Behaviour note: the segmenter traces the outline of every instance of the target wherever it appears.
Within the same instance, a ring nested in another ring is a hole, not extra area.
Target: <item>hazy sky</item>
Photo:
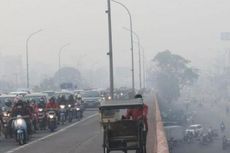
[[[25,41],[29,34],[40,29],[44,30],[33,37],[29,42],[30,60],[30,64],[41,62],[50,66],[54,71],[57,67],[58,63],[58,51],[60,47],[66,43],[71,43],[71,45],[65,48],[62,55],[62,65],[75,66],[79,65],[93,68],[108,64],[108,57],[105,55],[108,50],[107,16],[105,12],[107,5],[107,0],[0,0],[0,52],[3,54],[21,54],[25,56]],[[141,44],[145,48],[147,60],[150,60],[158,52],[168,49],[189,59],[197,66],[208,65],[218,53],[222,53],[224,48],[230,47],[230,42],[220,42],[220,32],[230,31],[230,23],[229,19],[230,9],[230,0],[119,0],[129,8],[132,14],[134,31],[138,33],[141,39]],[[130,66],[130,42],[129,33],[121,28],[129,26],[128,17],[126,11],[119,5],[112,3],[112,20],[114,51],[114,66]],[[134,54],[137,55],[137,49]]]

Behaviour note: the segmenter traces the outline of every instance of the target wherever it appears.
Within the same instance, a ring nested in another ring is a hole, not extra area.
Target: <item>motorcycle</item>
[[[56,112],[53,110],[49,110],[47,111],[47,115],[48,127],[51,132],[53,132],[57,127],[57,119]]]
[[[172,138],[171,137],[168,141],[168,145],[170,153],[172,152],[177,145],[177,141]]]
[[[41,130],[45,130],[46,128],[46,116],[45,112],[43,108],[38,108],[38,119],[39,129]]]
[[[61,124],[62,123],[63,126],[66,120],[66,112],[65,105],[60,105],[60,109],[59,111],[60,115],[59,113],[60,119]]]
[[[10,113],[6,111],[5,111],[3,112],[2,113],[2,121],[3,119],[2,126],[2,132],[4,135],[7,140],[9,133],[10,135],[10,128],[8,128],[8,124],[10,116]]]
[[[228,137],[227,139],[225,135],[223,138],[222,147],[223,151],[224,150],[228,148],[229,148],[230,144],[230,139]]]
[[[75,115],[76,119],[80,120],[83,116],[83,110],[80,104],[76,103],[75,106]]]
[[[220,129],[221,127],[221,132],[224,132],[225,130],[225,125],[223,124],[221,124]]]
[[[212,142],[213,141],[212,137],[208,134],[203,134],[202,138],[201,136],[200,144],[202,145],[206,145]]]
[[[13,120],[13,128],[15,132],[16,143],[17,141],[19,144],[20,145],[26,144],[27,141],[29,137],[28,135],[27,126],[25,119],[20,115],[19,115],[14,119]]]
[[[71,122],[72,122],[73,118],[73,110],[71,104],[68,104],[67,111],[68,121]]]
[[[184,138],[184,141],[189,144],[192,143],[192,136],[188,135],[187,134]]]

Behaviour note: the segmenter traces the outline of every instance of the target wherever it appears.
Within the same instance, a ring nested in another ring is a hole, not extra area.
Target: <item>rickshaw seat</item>
[[[130,139],[134,139],[137,140],[138,136],[139,126],[139,121],[133,120],[121,120],[113,122],[112,122],[108,125],[110,126],[109,130],[109,134],[111,139],[128,139],[126,140]]]

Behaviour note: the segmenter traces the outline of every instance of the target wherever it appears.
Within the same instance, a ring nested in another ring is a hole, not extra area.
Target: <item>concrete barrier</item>
[[[160,111],[158,103],[156,96],[154,96],[155,110],[155,135],[156,133],[155,138],[155,146],[153,146],[154,148],[154,153],[169,153],[168,145],[164,129],[163,124],[161,117]]]

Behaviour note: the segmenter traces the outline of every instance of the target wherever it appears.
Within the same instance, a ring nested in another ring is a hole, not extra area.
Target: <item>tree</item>
[[[55,82],[53,78],[48,78],[50,79],[45,79],[41,82],[40,86],[40,90],[54,90],[58,89],[58,86],[55,85]]]
[[[64,67],[60,69],[60,70],[55,73],[54,78],[55,83],[59,86],[62,84],[73,84],[71,85],[81,87],[83,86],[82,83],[81,73],[76,69],[72,67]]]
[[[79,87],[81,88],[85,86],[85,82],[83,81],[80,73],[77,69],[70,67],[64,67],[55,73],[54,77],[46,79],[43,80],[40,85],[40,88],[44,90],[56,90],[60,88],[69,88],[71,85],[71,89],[73,89],[77,87]]]
[[[196,69],[189,67],[190,61],[186,59],[179,55],[173,54],[168,50],[167,50],[157,54],[152,61],[154,62],[154,66],[151,73],[149,77],[154,79],[151,81],[155,81],[154,85],[158,92],[159,96],[160,96],[166,101],[170,103],[171,102],[177,99],[180,95],[180,91],[184,86],[193,84],[198,78],[198,74]]]

